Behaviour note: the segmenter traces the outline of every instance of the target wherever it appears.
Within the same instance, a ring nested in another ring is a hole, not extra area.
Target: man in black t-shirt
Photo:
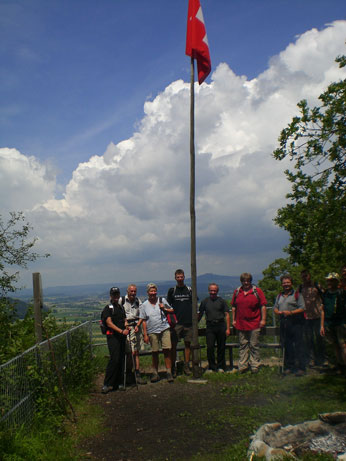
[[[107,328],[106,332],[108,349],[109,349],[110,359],[107,365],[102,392],[105,394],[115,389],[124,390],[123,382],[124,366],[125,352],[126,338],[129,333],[127,325],[124,307],[119,305],[120,291],[118,287],[112,287],[110,290],[110,303],[106,306],[105,313],[105,321]]]
[[[185,350],[184,351],[184,372],[187,376],[191,374],[189,367],[190,356],[192,337],[192,293],[191,288],[186,286],[184,282],[185,278],[184,271],[181,269],[176,269],[175,274],[176,286],[169,289],[167,295],[167,301],[174,309],[175,314],[177,318],[177,324],[174,329],[171,327],[171,337],[172,347],[171,351],[172,363],[172,373],[175,378],[177,374],[175,364],[176,360],[176,349],[179,339],[184,339]]]
[[[206,337],[207,347],[208,369],[211,372],[225,372],[225,350],[226,336],[230,336],[230,322],[229,307],[225,300],[218,296],[219,286],[215,283],[210,283],[208,287],[209,296],[202,301],[199,310],[199,315],[198,320],[200,320],[205,312],[206,316]],[[215,341],[217,344],[217,364],[215,361]]]

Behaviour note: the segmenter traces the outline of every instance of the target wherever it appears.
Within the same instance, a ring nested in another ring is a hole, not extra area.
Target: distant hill
[[[22,319],[24,318],[28,308],[29,304],[23,300],[11,298],[6,298],[9,304],[11,304],[15,309],[17,316],[18,317]]]
[[[43,297],[64,299],[68,298],[73,299],[80,299],[92,297],[99,299],[107,299],[109,295],[109,289],[113,286],[117,286],[121,289],[121,294],[125,294],[129,282],[124,283],[110,282],[108,283],[96,284],[61,286],[47,287],[43,289]],[[234,289],[240,284],[239,280],[239,276],[233,276],[219,275],[211,273],[207,273],[197,277],[197,290],[199,298],[201,299],[208,294],[208,284],[214,282],[218,284],[220,289],[219,292],[220,295],[229,297]],[[150,282],[154,281],[158,285],[159,291],[159,295],[165,296],[169,288],[174,286],[174,280],[159,281],[150,280],[146,281],[136,282],[138,292],[138,296],[142,298],[146,297],[146,285]],[[25,300],[33,298],[32,290],[24,289],[15,294],[17,297]],[[186,278],[186,284],[191,286],[191,278]],[[258,279],[254,275],[254,282]]]

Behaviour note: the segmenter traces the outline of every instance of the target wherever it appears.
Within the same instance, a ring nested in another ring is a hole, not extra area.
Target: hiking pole
[[[285,373],[284,372],[285,351],[286,332],[286,318],[284,317],[282,321],[284,322],[283,325],[283,335],[281,335],[282,342],[281,347],[282,358],[281,363],[281,374]]]
[[[127,361],[127,357],[126,350],[125,348],[124,361],[124,371],[123,382],[124,390],[126,390],[126,375]]]
[[[136,387],[138,391],[137,375],[136,374],[135,360],[133,352],[132,342],[129,334],[127,337],[127,339],[129,346],[132,359],[132,364],[134,372]],[[130,326],[130,330],[131,332],[131,328]]]

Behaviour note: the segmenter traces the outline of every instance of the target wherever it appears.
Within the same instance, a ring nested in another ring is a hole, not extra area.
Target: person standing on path
[[[201,303],[199,311],[199,316],[198,320],[200,320],[205,312],[206,318],[206,337],[207,347],[208,369],[209,372],[224,372],[226,367],[225,362],[225,349],[226,337],[230,335],[230,322],[229,307],[224,299],[218,296],[219,286],[215,283],[210,283],[208,287],[209,297],[205,298]],[[217,345],[217,362],[215,362],[215,341]]]
[[[130,330],[127,345],[127,353],[129,357],[128,362],[130,364],[134,362],[136,378],[136,384],[146,384],[146,380],[140,375],[140,366],[139,353],[142,347],[143,337],[141,323],[142,321],[139,319],[140,303],[137,297],[137,288],[135,284],[129,284],[127,290],[127,294],[121,297],[121,301],[120,303],[124,308],[128,325]],[[132,353],[133,359],[131,356]]]
[[[327,285],[327,289],[324,293],[323,297],[324,311],[321,334],[326,336],[327,341],[332,345],[335,352],[337,365],[335,372],[346,375],[346,289],[338,288],[339,282],[339,275],[333,271],[326,277]]]
[[[306,351],[306,362],[307,366],[322,366],[324,362],[324,341],[321,333],[322,319],[321,319],[323,308],[322,293],[318,285],[312,282],[310,273],[308,270],[304,269],[301,273],[302,284],[300,285],[299,290],[304,299],[305,305],[305,313],[304,332]]]
[[[252,373],[258,373],[260,364],[259,339],[260,333],[260,329],[264,327],[266,323],[266,306],[267,302],[263,292],[261,289],[252,284],[252,275],[249,273],[241,273],[240,280],[242,285],[234,291],[231,304],[232,308],[233,325],[239,332],[239,344],[240,342],[238,371],[243,374],[250,368]]]
[[[177,319],[177,325],[173,328],[171,328],[171,335],[172,347],[171,351],[172,363],[172,371],[173,377],[176,377],[177,371],[175,366],[176,356],[176,349],[179,339],[183,339],[185,348],[184,351],[184,368],[183,370],[186,375],[192,375],[189,366],[192,337],[192,289],[184,284],[185,278],[184,271],[181,269],[176,269],[175,274],[176,286],[169,289],[167,295],[167,300],[170,306],[172,306]]]
[[[113,390],[124,390],[123,382],[124,368],[125,354],[126,338],[129,333],[127,326],[125,311],[123,307],[119,305],[120,291],[118,287],[112,287],[110,290],[110,303],[106,306],[104,316],[107,329],[106,332],[107,342],[110,358],[106,370],[102,392],[105,394]]]
[[[302,295],[294,290],[292,278],[290,275],[284,275],[280,278],[282,286],[282,291],[276,298],[274,306],[274,313],[280,317],[280,333],[281,343],[285,351],[284,358],[284,374],[288,374],[295,373],[297,377],[305,375],[305,356],[303,336],[305,303]]]
[[[153,372],[151,378],[151,382],[158,382],[160,379],[158,371],[159,361],[159,346],[161,345],[163,351],[165,364],[167,373],[167,381],[172,382],[174,381],[171,370],[171,344],[170,327],[165,312],[173,313],[174,311],[168,304],[164,297],[159,299],[157,295],[157,286],[153,283],[149,283],[147,286],[148,299],[143,303],[140,309],[140,319],[142,319],[144,342],[151,345],[152,351],[152,360]]]

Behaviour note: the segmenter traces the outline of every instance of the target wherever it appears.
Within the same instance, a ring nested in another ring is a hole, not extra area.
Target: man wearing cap
[[[323,295],[323,300],[324,312],[321,330],[321,334],[326,337],[327,341],[333,345],[335,351],[337,363],[337,372],[344,374],[346,374],[346,289],[338,288],[339,280],[339,275],[333,271],[326,277],[327,285],[327,289]]]
[[[168,304],[165,298],[158,298],[157,293],[157,286],[153,283],[149,283],[147,286],[148,299],[141,305],[140,312],[140,319],[142,319],[144,342],[151,345],[152,351],[152,360],[153,372],[151,378],[151,382],[158,382],[160,379],[158,372],[159,360],[159,346],[161,345],[163,351],[165,364],[167,373],[167,381],[172,382],[174,381],[171,370],[171,344],[170,327],[165,312],[173,313],[175,311]]]
[[[110,303],[105,307],[104,314],[105,323],[107,328],[106,335],[110,358],[107,365],[102,393],[106,394],[112,390],[124,390],[123,381],[126,338],[129,333],[127,326],[125,311],[123,307],[119,305],[120,291],[118,287],[112,287],[110,290]]]

